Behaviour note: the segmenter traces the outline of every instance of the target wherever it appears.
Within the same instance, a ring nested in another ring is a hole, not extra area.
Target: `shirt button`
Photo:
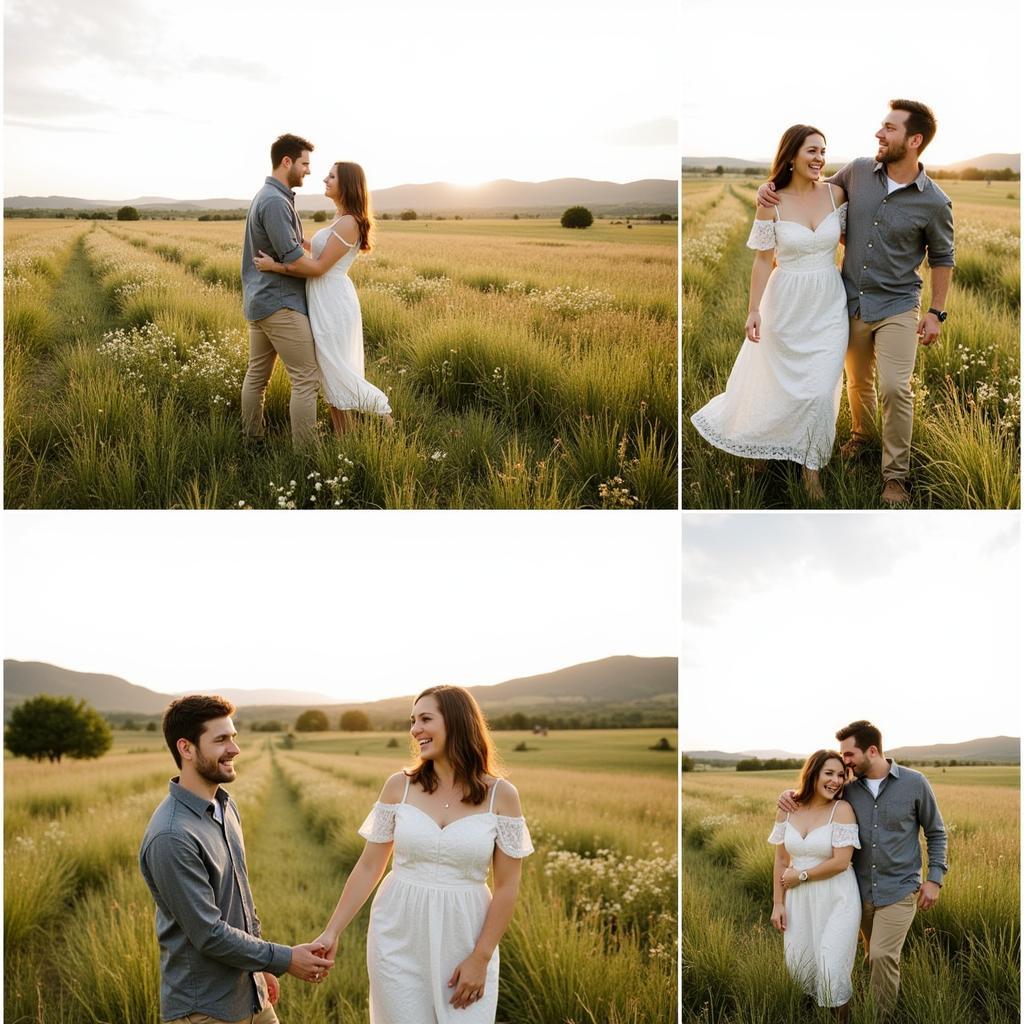
[[[874,224],[876,226],[880,223],[877,221],[875,221]]]
[[[860,293],[858,294],[863,295],[864,293],[864,291],[860,291]]]
[[[872,247],[872,243],[868,243],[868,247],[870,248]]]
[[[867,264],[864,264],[863,267],[863,269],[867,269]]]

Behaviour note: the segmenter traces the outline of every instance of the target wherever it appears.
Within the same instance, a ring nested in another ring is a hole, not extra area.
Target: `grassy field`
[[[694,1024],[812,1024],[832,1020],[830,1013],[809,1005],[783,969],[782,939],[770,925],[773,851],[766,840],[774,818],[777,795],[795,781],[795,772],[738,773],[727,769],[684,774],[682,799],[683,827],[682,1018]],[[904,949],[900,1002],[890,1024],[922,1024],[933,1021],[961,1021],[965,1024],[1016,1024],[1020,1019],[1020,768],[1016,767],[924,769],[933,785],[949,834],[949,868],[939,901],[932,910],[917,915]],[[859,955],[854,974],[853,1020],[871,1019],[866,1005],[867,971]]]
[[[240,292],[241,222],[117,222],[5,221],[5,491],[7,507],[80,508],[185,507],[523,507],[676,507],[676,225],[601,223],[585,232],[563,230],[554,220],[381,222],[375,252],[359,257],[351,273],[362,303],[368,377],[389,394],[398,426],[389,432],[368,416],[341,440],[330,435],[323,406],[319,443],[306,458],[292,455],[287,419],[288,381],[278,366],[267,393],[268,444],[255,451],[242,442],[238,405],[248,346]]]
[[[941,182],[953,201],[957,265],[947,306],[951,313],[937,345],[919,352],[914,378],[915,418],[911,473],[915,508],[1017,508],[1020,504],[1020,364],[1020,236],[1019,183]],[[695,508],[809,508],[795,463],[770,463],[764,469],[711,447],[697,434],[688,417],[723,389],[743,339],[753,253],[744,246],[753,216],[757,180],[687,179],[683,182],[682,261],[683,301],[683,436],[682,505]],[[875,508],[880,506],[880,449],[874,448],[855,464],[844,464],[837,452],[822,474],[826,508]],[[849,412],[845,393],[839,417],[837,445],[850,436]],[[924,267],[924,306],[929,300],[928,271]]]
[[[525,861],[520,903],[501,946],[502,968],[498,1020],[512,1024],[659,1024],[676,1019],[677,914],[676,781],[659,761],[641,774],[643,741],[653,745],[666,731],[633,732],[640,744],[606,742],[609,733],[569,735],[552,762],[520,764],[507,755],[509,775],[518,788],[538,852]],[[113,752],[99,761],[52,766],[5,760],[4,913],[5,1020],[8,1024],[102,1022],[113,1024],[156,1024],[158,1020],[158,964],[152,903],[136,865],[138,844],[149,816],[165,792],[173,766],[166,751],[144,751],[144,740],[134,753]],[[279,738],[243,732],[238,781],[231,786],[245,824],[249,873],[265,936],[291,945],[319,933],[364,842],[356,832],[387,776],[405,763],[405,744],[397,750],[352,734],[330,734],[328,752],[301,737],[293,750],[281,749]],[[283,1019],[313,1024],[360,1024],[366,1020],[365,909],[342,938],[336,967],[326,984],[313,988],[286,976],[279,1010]],[[591,769],[587,738],[605,744],[600,770]]]

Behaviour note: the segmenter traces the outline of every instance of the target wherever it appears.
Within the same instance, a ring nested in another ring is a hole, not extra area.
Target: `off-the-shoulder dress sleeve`
[[[755,250],[767,250],[774,249],[776,245],[774,220],[763,220],[755,219],[752,225],[751,231],[746,244],[748,248]]]
[[[850,824],[837,822],[833,822],[832,827],[832,846],[835,848],[851,846],[857,849],[861,848],[859,836],[859,828],[856,823]]]
[[[525,818],[496,815],[496,845],[502,852],[511,857],[519,859],[524,858],[535,851]]]
[[[838,209],[838,214],[841,233],[845,233],[847,226],[848,206],[848,202],[844,202]]]
[[[358,830],[358,834],[370,842],[381,843],[386,843],[394,841],[395,815],[398,804],[385,804],[377,801]]]
[[[785,840],[785,831],[786,821],[776,821],[767,841],[773,845],[782,845]]]

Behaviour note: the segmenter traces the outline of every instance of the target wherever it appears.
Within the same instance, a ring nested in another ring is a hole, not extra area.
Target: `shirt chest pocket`
[[[911,207],[903,207],[894,204],[884,207],[886,213],[881,217],[879,226],[886,240],[897,247],[911,247],[924,244],[924,233],[929,221],[926,211]]]
[[[879,812],[882,825],[887,831],[900,832],[908,831],[912,827],[916,826],[916,813],[913,803],[896,797],[890,800],[885,800],[879,808]]]

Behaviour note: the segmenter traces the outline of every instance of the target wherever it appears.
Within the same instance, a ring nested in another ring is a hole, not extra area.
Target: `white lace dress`
[[[813,230],[798,222],[754,220],[747,246],[756,250],[775,249],[778,266],[771,272],[761,302],[761,340],[756,344],[745,338],[724,390],[690,418],[698,432],[711,444],[734,455],[757,459],[791,460],[816,470],[828,462],[834,442],[839,408],[843,365],[848,343],[847,298],[835,254],[845,226],[847,203],[837,208],[833,209]]]
[[[457,965],[474,950],[492,897],[486,881],[496,847],[511,857],[522,858],[534,851],[525,819],[493,813],[494,793],[501,780],[493,785],[488,810],[462,817],[441,828],[427,813],[406,802],[408,781],[401,804],[376,803],[358,833],[371,842],[394,842],[392,869],[382,882],[372,904],[367,942],[371,1024],[494,1024],[498,992],[499,956],[497,948],[489,962],[483,998],[459,1010],[449,1003],[455,991],[447,985]]]
[[[379,389],[365,379],[365,362],[360,304],[348,270],[359,253],[358,242],[322,276],[307,278],[306,289],[309,320],[314,338],[316,357],[320,370],[324,397],[331,406],[340,410],[354,410],[385,415],[391,412],[387,396]],[[319,259],[331,234],[349,246],[335,231],[333,224],[316,232],[310,242],[312,256]]]
[[[830,878],[802,883],[785,894],[786,928],[784,935],[784,955],[788,973],[823,1007],[843,1006],[852,996],[851,980],[861,919],[861,897],[852,865],[844,871]],[[774,845],[784,844],[796,871],[809,869],[831,857],[833,849],[848,846],[860,849],[858,826],[830,821],[803,836],[787,818],[786,822],[776,822],[768,841]]]

